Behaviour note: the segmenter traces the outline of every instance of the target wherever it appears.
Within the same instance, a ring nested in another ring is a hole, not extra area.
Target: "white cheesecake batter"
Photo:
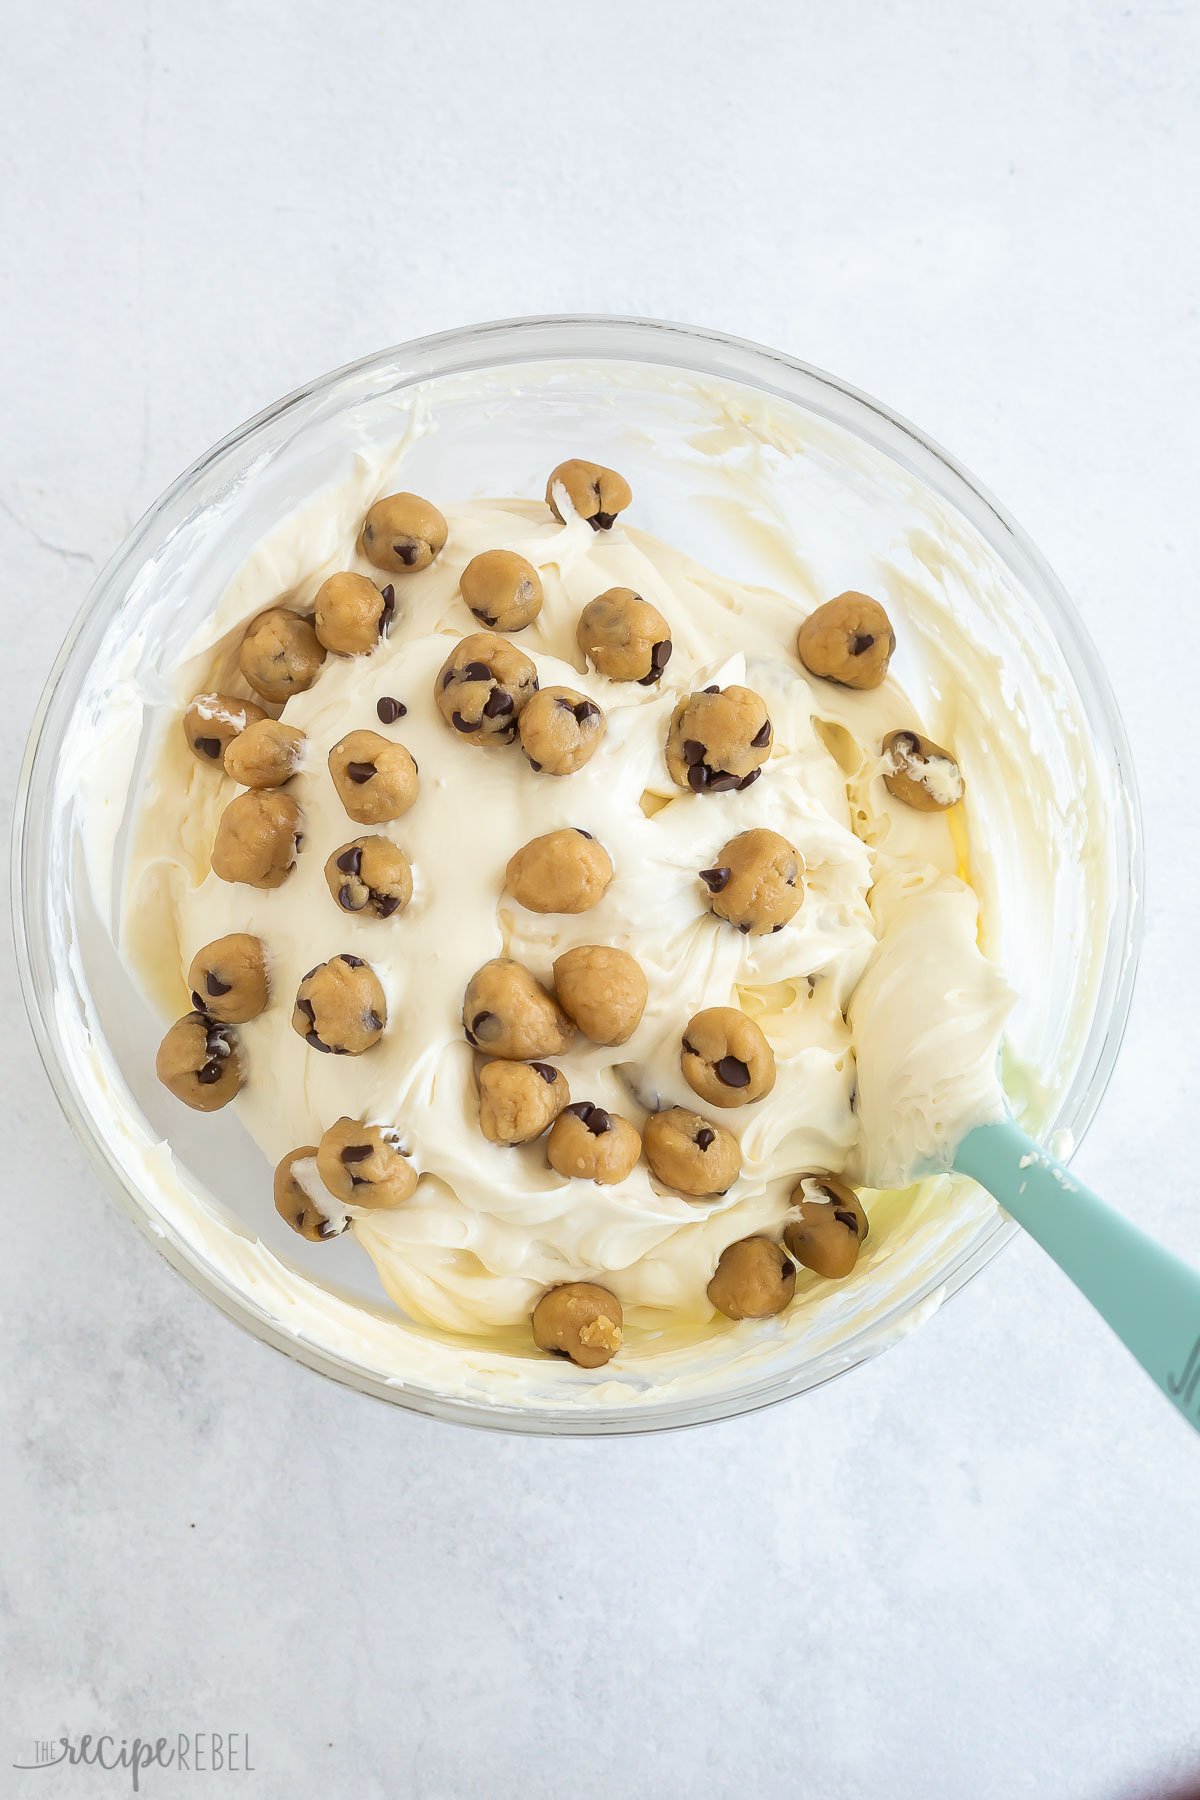
[[[778,1235],[797,1174],[825,1168],[863,1185],[872,1227],[856,1283],[889,1248],[903,1189],[947,1160],[970,1126],[1003,1112],[997,1057],[1011,997],[1001,972],[981,954],[971,868],[972,744],[944,740],[966,776],[966,802],[949,815],[914,813],[886,793],[879,742],[893,728],[931,728],[891,676],[875,692],[854,693],[806,675],[797,659],[795,601],[715,575],[621,520],[609,534],[554,520],[541,502],[451,504],[431,494],[450,522],[447,546],[428,571],[396,577],[397,611],[387,639],[368,657],[329,657],[313,688],[289,701],[281,716],[307,733],[306,759],[288,789],[304,811],[304,849],[287,883],[272,892],[220,881],[207,868],[216,823],[236,785],[190,757],[176,725],[142,788],[121,939],[167,1011],[187,1010],[183,973],[198,948],[229,931],[257,934],[267,951],[273,1003],[240,1031],[250,1076],[235,1106],[272,1163],[347,1114],[398,1127],[421,1178],[414,1198],[390,1212],[350,1212],[390,1297],[418,1324],[525,1350],[530,1309],[548,1285],[578,1278],[602,1282],[626,1308],[625,1363],[727,1329],[704,1289],[725,1244],[759,1231]],[[680,1035],[694,1011],[719,1004],[743,1007],[767,1033],[779,1071],[771,1094],[720,1118],[742,1141],[743,1174],[721,1200],[692,1202],[659,1186],[643,1163],[615,1188],[561,1179],[546,1163],[544,1142],[508,1149],[488,1144],[478,1128],[473,1054],[462,1034],[461,1005],[468,978],[490,956],[512,954],[548,985],[554,957],[578,943],[612,943],[633,953],[649,978],[649,1005],[631,1041],[614,1051],[579,1042],[560,1062],[573,1094],[642,1123],[648,1108],[698,1104],[679,1071]],[[536,661],[541,684],[578,688],[605,709],[608,734],[590,763],[569,778],[534,774],[517,748],[477,749],[448,730],[433,702],[434,676],[457,638],[479,629],[457,592],[460,573],[477,551],[514,549],[538,567],[546,596],[540,617],[512,641]],[[235,654],[245,622],[282,597],[305,610],[325,576],[345,568],[380,577],[355,551],[363,510],[386,486],[366,468],[280,523],[242,570],[179,675],[178,708],[203,689],[242,692]],[[387,921],[340,912],[322,876],[325,857],[363,829],[349,821],[327,773],[326,753],[344,733],[363,726],[406,744],[421,768],[417,804],[383,831],[412,861],[415,889],[410,907]],[[742,683],[763,695],[775,730],[763,777],[743,794],[695,795],[674,786],[662,750],[678,695],[711,683]],[[756,825],[779,831],[804,854],[806,892],[798,917],[777,936],[745,937],[710,915],[697,874],[734,833]],[[341,950],[369,960],[388,997],[388,1031],[363,1057],[319,1056],[290,1027],[291,1002],[303,974]],[[559,825],[582,825],[609,849],[616,876],[598,907],[577,916],[531,914],[503,893],[504,867],[516,848]],[[612,585],[638,590],[668,618],[675,652],[658,687],[612,682],[585,666],[574,639],[581,607]],[[403,701],[407,716],[381,725],[375,707],[382,695]],[[818,1284],[805,1276],[787,1322],[792,1331]],[[915,624],[884,594],[900,644]],[[267,1166],[256,1205],[272,1207]]]

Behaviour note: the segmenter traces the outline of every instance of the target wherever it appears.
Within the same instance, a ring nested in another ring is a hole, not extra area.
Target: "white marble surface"
[[[778,344],[882,396],[947,443],[1012,507],[1074,593],[1113,672],[1146,793],[1149,929],[1129,1040],[1079,1169],[1148,1227],[1200,1257],[1194,1166],[1197,1071],[1195,618],[1200,134],[1197,4],[1019,3],[609,0],[595,7],[466,4],[19,4],[0,71],[3,161],[0,739],[11,785],[37,689],[94,571],[160,489],[215,437],[296,383],[381,344],[480,317],[588,307],[688,318]],[[212,1788],[272,1797],[674,1795],[1106,1800],[1200,1763],[1194,1558],[1197,1444],[1051,1266],[1022,1242],[904,1348],[803,1401],[721,1428],[631,1443],[529,1443],[441,1428],[355,1398],[260,1348],[205,1306],[117,1216],[56,1112],[9,977],[0,993],[5,1132],[0,1587],[0,1792],[50,1796],[127,1792],[121,1777],[10,1772],[39,1735],[247,1730],[254,1775],[146,1778],[152,1795]]]

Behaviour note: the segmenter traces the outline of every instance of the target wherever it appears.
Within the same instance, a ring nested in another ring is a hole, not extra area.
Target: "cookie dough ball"
[[[958,764],[950,754],[931,740],[913,731],[904,729],[890,732],[883,741],[881,751],[885,764],[883,780],[892,797],[921,812],[944,811],[962,800],[965,785]]]
[[[633,681],[649,686],[659,681],[673,651],[670,628],[662,614],[635,590],[617,587],[603,592],[583,608],[577,627],[577,641],[581,650],[597,671],[616,681]]]
[[[187,981],[195,1008],[222,1023],[235,1024],[247,1022],[262,1013],[268,1003],[269,989],[262,942],[257,936],[236,932],[214,940],[200,949],[193,958],[188,971]]]
[[[165,1035],[157,1051],[156,1070],[158,1078],[176,1097],[195,1110],[206,1112],[218,1110],[234,1098],[242,1087],[245,1074],[238,1035],[233,1027],[219,1022],[202,1011],[192,1011],[176,1022]]]
[[[361,914],[369,912],[384,920],[405,909],[411,898],[413,889],[411,868],[406,855],[386,838],[371,836],[358,838],[334,851],[325,864],[325,876],[332,897],[344,911]]]
[[[336,790],[349,817],[357,823],[376,824],[392,821],[407,812],[416,800],[419,786],[417,764],[407,749],[370,730],[361,729],[350,732],[333,746],[328,755],[328,767]]]
[[[301,815],[296,801],[277,789],[251,790],[234,798],[225,808],[218,826],[211,857],[211,869],[220,879],[269,889],[281,886],[292,870],[298,849]]]
[[[607,1289],[591,1283],[569,1283],[550,1289],[535,1306],[531,1322],[533,1338],[538,1348],[568,1358],[583,1368],[596,1368],[605,1365],[620,1348],[623,1340],[623,1312],[619,1301]]]
[[[601,1185],[614,1185],[624,1180],[637,1164],[641,1149],[641,1137],[636,1128],[620,1115],[612,1114],[590,1102],[584,1101],[568,1105],[555,1120],[547,1141],[547,1157],[552,1169],[566,1178],[589,1180]]]
[[[294,612],[283,608],[271,608],[257,616],[246,630],[238,655],[240,672],[255,691],[270,702],[284,703],[294,694],[308,690],[317,678],[326,654],[311,623]]]
[[[413,573],[428,567],[444,547],[448,532],[446,519],[431,503],[414,494],[403,492],[379,499],[366,514],[361,539],[363,555],[378,568],[397,573]]]
[[[775,1059],[761,1028],[746,1014],[732,1007],[716,1007],[702,1010],[691,1018],[682,1040],[681,1069],[691,1089],[707,1102],[725,1109],[756,1101],[771,1091],[775,1082]]]
[[[594,701],[566,687],[552,687],[535,693],[521,713],[519,727],[521,747],[533,770],[555,776],[569,775],[587,763],[604,738],[606,723],[603,711]]]
[[[281,721],[264,718],[249,725],[228,747],[225,758],[225,771],[237,782],[251,789],[264,789],[282,786],[294,775],[301,759],[306,739],[302,731]]]
[[[877,601],[861,593],[849,591],[817,608],[800,627],[797,643],[799,658],[809,673],[853,689],[865,690],[877,688],[884,680],[897,643],[887,612]]]
[[[527,1063],[497,1060],[486,1063],[479,1073],[479,1121],[484,1137],[494,1144],[510,1145],[534,1141],[550,1126],[570,1100],[569,1084],[561,1071],[544,1062]]]
[[[360,1055],[379,1041],[387,1022],[387,1005],[383,990],[375,973],[363,959],[344,952],[310,970],[299,985],[292,1018],[293,1029],[315,1050],[338,1055]]]
[[[849,1275],[856,1263],[860,1248],[868,1233],[868,1219],[855,1190],[839,1179],[825,1174],[810,1174],[802,1177],[792,1192],[791,1204],[799,1216],[784,1227],[784,1242],[800,1263],[822,1276],[837,1279]]]
[[[251,701],[219,693],[203,693],[194,697],[184,714],[183,727],[186,740],[194,755],[202,762],[218,768],[224,767],[227,750],[245,729],[267,717],[263,709]]]
[[[760,1237],[750,1237],[731,1244],[722,1253],[715,1272],[707,1288],[708,1298],[718,1311],[732,1320],[769,1317],[783,1311],[795,1295],[796,1268],[778,1244]]]
[[[723,689],[710,687],[682,698],[675,707],[665,748],[669,772],[677,784],[699,794],[745,789],[757,780],[770,753],[772,726],[762,697],[744,687],[733,685]]]
[[[351,1222],[347,1216],[329,1217],[314,1194],[321,1186],[316,1167],[317,1146],[303,1146],[288,1153],[277,1165],[274,1176],[274,1199],[276,1210],[291,1228],[311,1242],[327,1241],[342,1234]]]
[[[513,551],[493,550],[478,554],[468,563],[460,579],[460,592],[469,610],[485,627],[516,633],[529,625],[541,611],[544,597],[541,579],[535,567],[523,557]]]
[[[418,1177],[401,1147],[398,1133],[385,1127],[343,1116],[323,1134],[316,1156],[318,1173],[329,1192],[344,1203],[371,1209],[387,1209],[405,1202],[416,1189]]]
[[[645,973],[632,955],[618,948],[596,945],[582,945],[561,954],[553,965],[555,989],[559,1004],[588,1039],[597,1044],[615,1046],[627,1042],[641,1021],[649,994]]]
[[[485,631],[463,637],[441,668],[435,684],[435,699],[442,716],[453,729],[473,745],[490,746],[511,743],[516,736],[521,712],[538,687],[536,668],[532,660],[505,639]]]
[[[671,1108],[650,1115],[643,1129],[643,1147],[646,1160],[653,1174],[664,1185],[689,1196],[704,1197],[723,1195],[741,1173],[741,1154],[737,1139],[727,1129],[685,1109]]]
[[[390,582],[381,589],[369,578],[352,572],[339,572],[327,578],[318,590],[314,602],[314,628],[320,643],[335,653],[350,656],[369,653],[375,648],[389,625],[395,611],[395,588]]]
[[[464,997],[463,1020],[467,1041],[490,1056],[517,1061],[560,1055],[574,1044],[575,1028],[553,998],[524,966],[512,959],[501,957],[484,964],[471,978]]]
[[[631,504],[632,493],[628,483],[620,474],[599,464],[571,458],[555,466],[547,482],[546,501],[555,517],[561,521],[565,519],[557,494],[559,488],[564,489],[570,510],[589,523],[594,531],[610,530],[618,514]]]
[[[581,828],[570,827],[557,830],[530,841],[510,859],[506,871],[506,887],[511,896],[528,909],[540,913],[581,913],[596,905],[608,888],[613,874],[612,862],[602,845]]]
[[[795,916],[803,900],[803,857],[780,833],[758,827],[739,834],[724,844],[713,866],[699,872],[709,892],[710,908],[718,917],[736,926],[745,935],[763,935],[778,932]]]

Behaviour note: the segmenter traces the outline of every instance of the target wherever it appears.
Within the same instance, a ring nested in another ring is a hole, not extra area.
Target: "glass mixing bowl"
[[[707,1360],[704,1381],[639,1379],[625,1387],[596,1377],[580,1405],[582,1372],[556,1363],[535,1397],[473,1367],[471,1348],[415,1331],[382,1304],[368,1262],[348,1239],[317,1248],[294,1238],[273,1213],[266,1162],[232,1116],[187,1117],[154,1081],[153,1052],[163,1025],[126,970],[112,940],[126,827],[120,797],[140,780],[165,679],[190,635],[266,528],[347,467],[357,450],[405,440],[404,485],[451,499],[502,493],[541,495],[547,469],[564,455],[583,454],[623,469],[637,494],[637,524],[742,578],[780,586],[779,568],[748,569],[722,536],[722,485],[752,458],[778,487],[776,521],[803,546],[827,524],[792,507],[788,472],[818,470],[844,506],[845,529],[872,535],[880,495],[906,508],[916,529],[949,542],[988,578],[952,596],[954,621],[1004,667],[1004,695],[1042,766],[1057,772],[1076,841],[1039,890],[1045,955],[1013,1018],[1023,1058],[1054,1075],[1034,1123],[1079,1140],[1099,1103],[1127,1019],[1139,925],[1140,831],[1127,745],[1106,675],[1065,592],[1015,523],[947,454],[878,403],[791,358],[714,332],[627,319],[545,317],[459,330],[379,353],[310,385],[262,413],[200,459],[153,506],[96,582],[58,658],[37,712],[20,780],[13,848],[14,910],[20,976],[39,1049],[67,1117],[126,1211],[177,1270],[247,1330],[312,1368],[407,1408],[466,1423],[542,1433],[612,1433],[671,1427],[737,1414],[806,1390],[890,1345],[992,1258],[1016,1229],[977,1194],[954,1201],[955,1226],[870,1268],[870,1307],[823,1302],[792,1335],[764,1341],[752,1356],[734,1333]],[[1003,925],[1025,903],[1018,891],[1005,900]],[[139,694],[136,708],[114,706],[117,690]]]

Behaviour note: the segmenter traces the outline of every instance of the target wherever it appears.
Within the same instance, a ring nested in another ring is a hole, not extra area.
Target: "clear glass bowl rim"
[[[706,1423],[761,1409],[844,1374],[895,1342],[905,1320],[937,1293],[943,1300],[960,1291],[1018,1232],[1002,1214],[952,1264],[861,1332],[835,1361],[769,1377],[738,1392],[641,1408],[522,1410],[402,1387],[314,1345],[297,1340],[199,1262],[195,1254],[154,1219],[140,1189],[109,1152],[59,1054],[53,1009],[48,1004],[50,970],[35,927],[39,908],[49,903],[41,873],[43,803],[52,785],[58,745],[86,669],[89,640],[101,635],[167,513],[220,458],[245,456],[272,425],[371,372],[397,369],[396,388],[475,370],[552,360],[639,362],[732,381],[815,411],[845,426],[848,407],[854,416],[850,429],[911,466],[979,527],[981,511],[993,544],[998,539],[1064,651],[1087,715],[1125,806],[1117,831],[1128,860],[1115,870],[1118,929],[1110,932],[1096,1010],[1077,1077],[1055,1123],[1069,1128],[1077,1149],[1107,1088],[1128,1020],[1141,938],[1143,859],[1140,803],[1125,729],[1104,666],[1068,594],[1034,545],[990,492],[940,445],[881,402],[812,365],[759,344],[708,328],[618,315],[537,315],[458,328],[374,352],[301,387],[255,415],[207,451],[158,497],[95,579],[50,671],[32,722],[16,790],[11,851],[12,919],[19,978],[37,1049],[67,1121],[121,1207],[158,1251],[193,1287],[256,1338],[335,1381],[429,1417],[485,1429],[562,1436],[633,1435]]]

